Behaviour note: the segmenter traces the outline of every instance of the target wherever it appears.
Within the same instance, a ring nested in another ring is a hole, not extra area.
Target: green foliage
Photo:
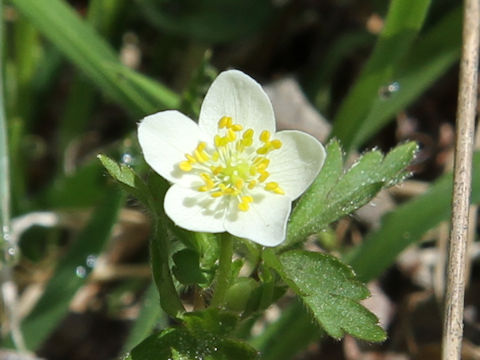
[[[118,213],[123,204],[124,196],[116,189],[111,189],[106,192],[102,201],[93,214],[88,224],[78,236],[73,244],[56,267],[55,273],[48,283],[42,296],[32,311],[22,324],[22,331],[29,349],[35,349],[39,347],[49,334],[60,322],[68,312],[70,302],[77,291],[86,281],[86,277],[91,269],[86,262],[88,256],[98,256],[109,238],[113,227],[117,220]]]
[[[183,325],[178,327],[167,329],[158,334],[152,335],[132,350],[126,359],[131,360],[166,360],[170,359],[187,360],[205,359],[210,360],[243,360],[258,359],[258,354],[256,350],[242,341],[236,340],[228,336],[234,330],[237,321],[236,317],[228,313],[220,312],[216,310],[209,310],[201,312],[194,312],[183,315]]]
[[[338,141],[334,140],[327,147],[327,157],[323,168],[319,175],[308,191],[302,197],[293,211],[289,225],[286,246],[291,245],[303,240],[309,235],[322,230],[329,224],[359,208],[372,199],[382,188],[389,187],[403,180],[409,174],[405,169],[413,159],[417,150],[417,143],[411,142],[399,146],[391,151],[384,157],[380,151],[374,150],[366,153],[343,175],[343,168],[342,151]]]
[[[333,131],[333,135],[340,139],[348,151],[361,144],[374,132],[380,128],[376,124],[376,119],[369,119],[369,114],[374,108],[373,104],[378,99],[380,89],[395,80],[395,67],[405,55],[415,39],[423,24],[430,4],[430,0],[392,0],[383,30],[372,54],[359,77],[343,102],[335,118]]]
[[[373,341],[382,341],[386,339],[386,334],[378,325],[378,320],[375,315],[362,306],[358,301],[367,298],[370,294],[367,288],[357,280],[352,269],[331,255],[297,250],[291,250],[280,255],[278,261],[272,259],[275,255],[271,252],[267,254],[266,260],[295,291],[311,312],[314,317],[326,332],[331,336],[338,339],[342,337],[347,333],[364,340]]]
[[[119,164],[110,158],[100,153],[97,157],[108,172],[122,187],[126,191],[130,194],[134,196],[141,201],[146,205],[150,204],[150,196],[148,187],[130,167],[124,164]]]
[[[125,353],[129,351],[140,343],[151,334],[154,329],[158,326],[165,329],[168,325],[168,317],[166,313],[164,313],[159,305],[160,302],[158,292],[156,286],[152,283],[144,294],[140,312],[135,321],[128,337],[123,346],[123,352]]]
[[[47,2],[32,0],[10,0],[25,17],[26,17],[56,46],[75,64],[81,69],[104,91],[112,98],[137,114],[142,115],[158,111],[162,105],[166,108],[174,108],[179,103],[176,95],[162,85],[155,82],[138,74],[133,75],[131,70],[122,67],[113,49],[101,38],[97,34],[93,28],[79,18],[65,2],[58,0],[51,0]],[[147,91],[143,91],[144,87],[138,84],[148,84]],[[151,91],[153,86],[156,91]]]
[[[205,273],[200,266],[200,261],[198,253],[192,250],[188,249],[184,249],[180,251],[173,254],[173,261],[175,264],[172,270],[174,274],[178,281],[184,285],[191,285],[195,284],[206,285],[208,282],[208,278]]]
[[[270,1],[262,0],[245,0],[241,1],[231,0],[205,0],[201,2],[190,0],[183,1],[181,6],[174,0],[168,0],[159,2],[151,0],[136,0],[137,4],[142,8],[147,19],[162,30],[201,41],[216,43],[231,41],[237,38],[245,37],[264,26],[271,16],[273,8]]]
[[[448,174],[439,179],[426,193],[400,206],[394,211],[384,216],[381,227],[368,235],[364,242],[346,258],[358,273],[362,280],[369,281],[382,273],[388,266],[392,264],[399,253],[409,245],[420,240],[423,234],[440,223],[449,219],[451,210],[450,206],[453,182],[452,175]],[[480,203],[480,153],[476,152],[473,162],[472,195],[471,199],[472,203]]]
[[[20,17],[10,10],[6,14],[8,36],[0,35],[6,63],[1,68],[6,75],[5,90],[7,113],[8,134],[14,216],[41,209],[95,209],[90,222],[60,260],[42,298],[21,326],[29,349],[37,349],[64,318],[73,295],[86,281],[75,274],[78,267],[84,267],[86,256],[100,254],[125,198],[105,182],[105,172],[98,162],[85,157],[87,130],[101,136],[97,145],[115,150],[132,140],[117,137],[133,131],[139,117],[165,108],[181,110],[196,118],[205,89],[217,72],[209,61],[224,67],[237,63],[263,76],[272,74],[262,51],[253,62],[243,54],[268,42],[266,52],[278,53],[277,41],[296,40],[296,28],[305,26],[299,4],[280,6],[266,0],[237,0],[175,1],[136,0],[133,5],[125,0],[92,0],[73,9],[66,0],[9,0]],[[344,258],[360,275],[355,279],[350,268],[329,255],[294,251],[309,234],[318,234],[340,218],[369,201],[382,188],[401,182],[417,147],[412,142],[399,146],[385,156],[376,150],[365,153],[353,168],[345,172],[342,149],[335,139],[328,145],[328,157],[321,174],[293,211],[288,230],[288,242],[275,253],[267,250],[262,257],[260,247],[246,246],[244,259],[234,261],[222,304],[236,315],[211,310],[186,314],[177,293],[185,286],[200,292],[207,304],[220,253],[216,234],[192,233],[176,228],[163,214],[163,197],[169,185],[155,174],[145,175],[141,169],[121,164],[104,155],[98,156],[103,166],[123,190],[145,204],[153,219],[153,235],[149,246],[155,284],[145,294],[143,308],[123,349],[133,349],[128,359],[192,359],[199,355],[205,359],[251,359],[259,357],[254,349],[234,337],[246,338],[257,316],[286,292],[286,282],[302,301],[282,310],[282,318],[249,343],[261,350],[264,360],[290,359],[325,332],[339,339],[345,333],[376,342],[385,338],[374,317],[357,302],[369,294],[358,280],[369,281],[393,263],[399,252],[441,221],[448,219],[452,177],[441,178],[427,193],[404,204],[383,218],[381,228],[366,235],[366,241]],[[432,12],[426,28],[422,30],[430,0],[393,0],[382,32],[372,54],[343,104],[335,96],[345,88],[335,76],[345,63],[356,62],[376,37],[362,28],[332,34],[328,44],[319,49],[321,63],[311,63],[303,75],[310,95],[323,112],[340,106],[332,130],[349,152],[368,142],[392,117],[412,103],[459,58],[461,7]],[[137,37],[143,75],[121,64],[116,51],[122,34]],[[113,133],[102,128],[121,112],[98,95],[99,90],[133,116],[128,124],[117,122]],[[30,147],[41,136],[48,154],[38,166]],[[480,156],[476,155],[472,201],[480,202]],[[144,340],[155,329],[169,327],[168,314],[180,324]],[[45,187],[36,183],[37,172],[52,172]],[[155,79],[165,79],[180,92],[180,97]],[[74,74],[62,61],[66,59],[81,71]],[[251,277],[239,276],[241,266],[251,269]],[[45,234],[32,227],[33,239],[42,238]],[[390,84],[397,84],[397,91],[382,91]],[[236,314],[242,316],[242,331],[238,330]],[[233,48],[237,54],[229,59],[223,55]],[[73,164],[67,175],[63,164]],[[225,44],[207,51],[210,44]],[[1,345],[13,346],[8,338]],[[55,228],[44,233],[61,233]],[[143,287],[145,280],[134,280]],[[312,322],[312,314],[320,326]]]

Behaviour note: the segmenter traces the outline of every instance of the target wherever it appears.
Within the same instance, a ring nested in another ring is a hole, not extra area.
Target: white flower
[[[299,197],[311,184],[321,169],[325,156],[325,149],[313,136],[297,131],[281,131],[275,134],[275,120],[271,103],[261,86],[249,76],[236,70],[220,73],[209,89],[202,105],[198,124],[178,111],[164,111],[145,117],[138,126],[138,138],[147,163],[158,173],[173,184],[166,193],[164,207],[167,215],[179,226],[188,230],[213,233],[226,231],[236,236],[248,239],[264,246],[276,246],[285,240],[287,221],[290,213],[292,201]]]

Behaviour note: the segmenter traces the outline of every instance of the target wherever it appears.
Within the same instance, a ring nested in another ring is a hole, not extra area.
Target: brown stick
[[[465,280],[465,261],[468,226],[469,203],[471,188],[471,175],[475,113],[476,115],[478,51],[479,37],[479,16],[480,0],[464,0],[464,14],[462,56],[460,66],[460,77],[458,101],[453,195],[452,208],[452,225],[449,254],[447,280],[447,287],[444,314],[444,323],[442,347],[442,360],[456,360],[461,358],[461,353],[463,330],[463,315]]]

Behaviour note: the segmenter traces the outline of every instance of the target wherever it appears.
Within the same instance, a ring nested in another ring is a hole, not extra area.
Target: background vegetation
[[[243,336],[263,353],[265,359],[354,359],[375,354],[381,358],[438,358],[442,284],[442,265],[444,221],[448,220],[451,188],[450,170],[457,87],[457,62],[460,54],[461,8],[457,1],[399,0],[386,1],[312,0],[89,0],[10,0],[3,4],[2,50],[3,94],[10,160],[11,212],[21,252],[7,254],[3,267],[16,263],[12,275],[18,287],[22,330],[27,348],[48,359],[109,359],[129,349],[156,328],[166,327],[167,317],[160,312],[148,265],[149,219],[139,202],[125,196],[109,178],[95,155],[103,152],[149,177],[135,138],[136,124],[143,116],[165,109],[179,109],[195,118],[206,90],[218,72],[228,68],[239,68],[273,89],[282,78],[294,78],[324,122],[317,125],[332,128],[331,132],[317,135],[322,138],[336,137],[351,157],[375,146],[385,152],[400,142],[413,139],[421,145],[409,182],[390,191],[372,205],[323,232],[309,245],[334,252],[351,264],[363,281],[375,284],[372,312],[379,313],[390,337],[388,341],[375,347],[347,338],[341,343],[320,340],[322,336],[300,304],[286,302],[268,313],[273,317],[259,320],[253,335],[247,332]],[[471,283],[467,297],[465,359],[477,358],[480,339],[478,262],[473,262]],[[473,203],[480,202],[480,156],[475,156]],[[6,325],[2,348],[13,346]],[[27,221],[27,229],[21,229],[21,216]],[[279,125],[297,127],[291,120]],[[315,134],[315,123],[307,129]],[[1,315],[4,325],[8,311]]]

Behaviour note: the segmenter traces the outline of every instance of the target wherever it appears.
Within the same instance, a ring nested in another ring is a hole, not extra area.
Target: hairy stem
[[[219,266],[217,273],[216,285],[214,294],[211,303],[210,307],[216,307],[221,306],[223,302],[227,291],[230,284],[231,273],[231,269],[233,250],[233,238],[227,233],[223,233],[221,237],[220,249]]]

